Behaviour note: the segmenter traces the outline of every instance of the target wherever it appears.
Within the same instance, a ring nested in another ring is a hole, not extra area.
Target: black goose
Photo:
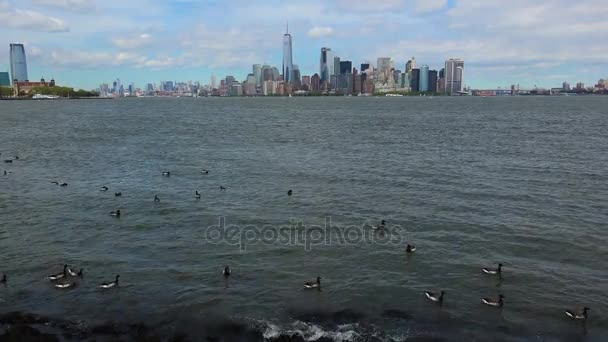
[[[416,251],[416,247],[413,245],[407,244],[406,248],[406,252],[409,253],[414,253]]]
[[[122,193],[120,192],[116,192],[115,195],[115,197],[121,197],[122,195]]]
[[[121,212],[118,208],[118,210],[110,212],[110,215],[118,218],[119,217],[121,216]]]
[[[566,310],[565,313],[569,318],[577,320],[585,320],[588,318],[588,314],[587,312],[592,309],[585,307],[580,311],[581,312],[575,313],[576,312],[570,310]]]
[[[48,276],[48,279],[52,281],[64,278],[67,276],[67,270],[68,266],[67,264],[63,266],[63,272]]]
[[[304,284],[304,288],[307,289],[320,289],[321,287],[321,277],[317,277],[317,278],[316,282],[308,282]]]
[[[76,272],[69,267],[67,268],[67,272],[70,276],[74,277],[79,276],[77,277],[82,277],[84,271],[82,267],[78,272]]]
[[[497,268],[495,269],[486,268],[482,268],[482,272],[489,275],[501,275],[502,271],[503,264],[501,263],[499,263]]]
[[[195,191],[195,198],[198,200],[202,199],[201,198],[201,196],[199,192],[197,191]]]
[[[56,284],[53,286],[58,289],[67,289],[72,288],[77,286],[77,283],[75,282],[71,282],[73,283]]]
[[[287,192],[288,197],[289,196],[292,196],[293,192],[291,189]]]
[[[371,228],[378,230],[384,229],[385,227],[386,222],[383,218],[383,221],[382,219],[380,225],[374,226]]]
[[[444,297],[445,291],[441,291],[439,295],[436,294],[432,292],[425,292],[426,298],[433,302],[440,303],[438,304],[442,305]]]
[[[66,182],[62,183],[59,185],[62,187],[67,187],[68,185],[68,183],[64,183]]]
[[[160,202],[160,197],[159,199],[158,195],[155,195],[154,200],[154,202]]]
[[[104,289],[108,289],[113,288],[118,286],[119,282],[120,275],[116,275],[115,279],[116,280],[112,282],[102,283],[100,286],[100,288]]]
[[[107,186],[102,186],[100,190],[101,191],[108,191],[109,190]]]
[[[231,274],[231,270],[229,266],[225,266],[222,272],[222,273],[224,276],[225,277],[229,277]]]
[[[502,308],[504,304],[504,297],[501,293],[498,298],[498,300],[494,300],[489,298],[482,298],[481,300],[483,304],[494,307]]]
[[[161,173],[163,174],[161,175],[165,176],[170,177],[171,174],[170,171],[165,171]]]

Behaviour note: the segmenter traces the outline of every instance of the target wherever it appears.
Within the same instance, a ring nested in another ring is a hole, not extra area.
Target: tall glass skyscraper
[[[288,31],[288,25],[287,30],[283,38],[283,78],[286,83],[291,84],[293,80],[293,70],[292,47],[292,38]]]
[[[333,66],[333,56],[330,48],[326,47],[321,48],[320,65],[319,73],[320,77],[320,82],[322,85],[325,81],[329,81],[332,74]]]
[[[423,65],[420,67],[419,86],[419,91],[421,92],[425,92],[429,91],[429,68],[427,65]]]
[[[448,59],[445,64],[445,92],[451,95],[455,93],[461,92],[463,90],[464,68],[464,61],[460,59]]]
[[[24,45],[22,44],[10,44],[10,54],[11,76],[11,81],[17,80],[21,82],[28,80],[26,59]]]
[[[255,78],[255,82],[256,86],[261,86],[262,80],[262,65],[260,64],[254,64],[252,68],[253,74]]]

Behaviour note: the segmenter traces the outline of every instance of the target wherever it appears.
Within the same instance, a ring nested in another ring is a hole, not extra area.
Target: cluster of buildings
[[[27,94],[33,87],[42,87],[55,86],[54,78],[47,82],[43,77],[40,81],[30,81],[28,77],[27,63],[26,59],[25,48],[23,44],[9,44],[10,52],[9,50],[10,62],[10,72],[0,72],[0,87],[12,87],[15,95],[23,94],[23,93]]]

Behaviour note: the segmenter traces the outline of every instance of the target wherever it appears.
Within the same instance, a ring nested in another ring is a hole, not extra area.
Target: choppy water
[[[605,340],[608,336],[608,114],[608,97],[528,98],[403,98],[133,99],[110,101],[0,101],[0,159],[18,155],[20,159],[0,167],[13,173],[0,178],[0,271],[9,274],[9,286],[0,287],[0,312],[21,311],[88,321],[116,320],[151,323],[164,333],[186,332],[195,340],[207,334],[222,335],[223,322],[230,321],[258,327],[269,338],[285,332],[299,332],[309,338],[401,340],[428,335],[451,340]],[[85,268],[86,275],[76,290],[56,291],[43,277],[59,270],[64,263]],[[246,229],[241,236],[231,230],[223,244],[207,229],[222,217],[226,225]],[[590,317],[585,326],[567,320],[562,310],[591,306]],[[290,225],[318,225],[307,244],[294,238]],[[506,295],[502,311],[480,305],[480,296]],[[423,290],[446,290],[442,309],[425,300]],[[480,267],[506,264],[502,281],[481,274]],[[121,274],[121,288],[103,292],[95,287],[117,274]],[[390,243],[368,227],[386,218]],[[322,276],[323,291],[302,291],[302,283]],[[416,244],[417,254],[407,257],[404,252],[405,241]],[[234,272],[227,282],[219,273],[226,263]],[[116,208],[123,211],[120,220],[107,215]],[[67,188],[53,185],[51,181],[68,182]],[[330,245],[320,242],[327,236],[333,236]],[[203,195],[199,202],[193,196],[195,189]],[[111,189],[107,192],[98,191],[103,184]],[[160,175],[169,169],[172,177]],[[161,203],[152,201],[158,193]]]

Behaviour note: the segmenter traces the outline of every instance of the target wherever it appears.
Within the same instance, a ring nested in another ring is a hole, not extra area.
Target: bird
[[[568,310],[565,311],[565,314],[570,318],[577,320],[585,320],[588,318],[588,314],[587,311],[591,310],[590,308],[586,307],[585,307],[578,313],[576,313],[572,311]]]
[[[231,271],[230,267],[226,265],[223,270],[222,273],[225,276],[223,277],[227,277],[231,275]]]
[[[291,189],[287,192],[288,197],[289,196],[292,196],[293,192]]]
[[[102,186],[100,190],[101,191],[108,191],[108,187],[106,186]]]
[[[220,190],[222,191],[226,191],[228,189],[226,187],[222,186],[220,186]]]
[[[48,279],[52,281],[64,278],[67,276],[67,270],[68,266],[67,264],[63,266],[63,272],[48,276]]]
[[[110,215],[115,217],[119,217],[121,216],[121,212],[118,208],[118,210],[110,212]]]
[[[13,163],[13,161],[9,159],[3,161],[6,163]]]
[[[386,222],[383,218],[383,221],[382,219],[380,225],[376,226],[373,226],[373,229],[379,230],[380,229],[384,229],[385,227]]]
[[[409,253],[414,253],[416,251],[416,247],[413,245],[407,244],[406,248],[406,252]]]
[[[444,297],[445,291],[441,291],[439,296],[436,294],[432,292],[425,292],[426,297],[431,301],[434,302],[438,303],[441,305],[442,305]]]
[[[307,289],[320,289],[321,285],[321,277],[317,277],[317,278],[316,282],[308,282],[304,284],[304,288]]]
[[[159,195],[155,195],[154,200],[154,202],[160,202],[160,200],[158,196]]]
[[[19,156],[15,156],[14,158],[15,160],[19,160]]]
[[[482,268],[482,272],[489,275],[501,275],[502,271],[503,264],[499,262],[498,267],[499,268],[494,269],[486,268]]]
[[[122,194],[121,192],[116,192],[115,195],[115,197],[119,197],[123,195]]]
[[[208,170],[204,169],[202,169],[201,172],[203,174],[207,174],[210,172]]]
[[[66,182],[62,183],[59,185],[62,187],[67,187],[68,185],[68,183],[64,183]]]
[[[201,199],[201,196],[199,192],[197,191],[195,191],[195,197],[197,200]]]
[[[164,171],[163,170],[162,175],[165,176],[169,177],[170,175],[170,171]]]
[[[59,185],[59,182],[55,181],[53,181],[50,183],[57,185]]]
[[[504,304],[504,300],[503,302],[504,297],[501,293],[498,298],[498,300],[494,300],[487,298],[483,298],[481,299],[482,303],[489,306],[502,308]]]
[[[5,274],[3,274],[2,279],[1,278],[0,283],[5,284],[7,284],[7,275]]]
[[[71,276],[74,277],[79,276],[77,277],[81,277],[83,276],[83,272],[84,270],[82,268],[77,272],[68,267],[67,269],[67,273]]]
[[[78,286],[77,285],[76,281],[71,283],[57,284],[53,285],[58,289],[66,289],[74,287]]]
[[[116,281],[106,283],[102,283],[100,286],[100,288],[104,289],[108,289],[113,288],[118,286],[120,275],[116,275],[115,280]]]

